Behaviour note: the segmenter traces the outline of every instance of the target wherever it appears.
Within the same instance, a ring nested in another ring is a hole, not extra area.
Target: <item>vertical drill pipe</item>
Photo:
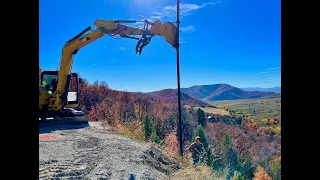
[[[178,95],[178,122],[179,136],[180,142],[179,140],[180,148],[180,155],[183,156],[183,149],[182,130],[181,113],[181,105],[180,88],[180,76],[179,53],[179,35],[180,17],[180,0],[177,0],[177,43],[176,41],[177,46],[176,50],[177,62],[177,71]]]

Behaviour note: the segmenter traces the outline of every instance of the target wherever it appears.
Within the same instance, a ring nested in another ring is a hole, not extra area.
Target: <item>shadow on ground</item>
[[[135,178],[134,174],[131,173],[129,177],[129,180],[135,180]]]
[[[50,133],[56,130],[64,130],[79,129],[87,127],[89,127],[89,124],[80,124],[78,125],[63,125],[48,127],[40,127],[39,130],[39,134]]]

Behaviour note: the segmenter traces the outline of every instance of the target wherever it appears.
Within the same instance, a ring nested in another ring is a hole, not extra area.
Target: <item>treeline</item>
[[[206,152],[206,163],[214,171],[227,179],[250,179],[262,177],[276,179],[280,179],[281,160],[280,155],[281,149],[280,138],[280,134],[270,132],[264,127],[260,127],[258,123],[244,117],[230,116],[224,116],[206,113],[200,109],[186,108],[182,108],[182,118],[184,150],[188,149],[187,148],[197,135],[202,137]],[[80,109],[84,111],[89,117],[91,121],[103,121],[108,124],[117,128],[124,133],[130,136],[140,140],[157,143],[164,146],[170,155],[177,156],[178,154],[179,140],[177,134],[177,103],[173,103],[172,95],[164,96],[149,94],[117,91],[110,89],[105,82],[97,82],[90,84],[84,81],[81,88],[80,103]],[[183,96],[182,100],[183,104],[188,104],[185,98],[189,97]]]

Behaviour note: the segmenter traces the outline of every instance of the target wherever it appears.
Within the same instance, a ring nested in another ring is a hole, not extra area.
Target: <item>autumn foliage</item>
[[[270,125],[270,120],[256,121],[243,116],[239,117],[234,115],[226,116],[206,113],[192,108],[182,108],[183,145],[185,150],[190,144],[193,137],[196,135],[200,125],[204,133],[203,135],[206,140],[206,146],[208,153],[207,163],[214,169],[219,171],[229,167],[228,177],[232,177],[234,172],[238,172],[237,177],[261,179],[266,179],[270,178],[269,173],[274,177],[279,177],[279,163],[272,164],[270,158],[280,156],[281,152],[280,132],[281,128],[277,124],[277,120],[273,118]],[[126,133],[125,134],[149,142],[157,143],[163,146],[170,156],[179,156],[179,135],[177,138],[177,94],[175,90],[165,90],[152,93],[138,93],[118,91],[110,89],[107,83],[103,82],[96,82],[89,85],[84,79],[80,89],[79,108],[89,116],[90,121],[102,121]],[[202,107],[206,106],[207,104],[182,93],[182,105],[186,105]],[[267,162],[267,165],[255,168],[259,162]],[[226,144],[224,142],[227,136],[231,140]],[[263,168],[270,166],[267,170]],[[207,119],[208,115],[212,118]]]
[[[266,173],[263,167],[259,166],[258,166],[254,175],[254,176],[253,180],[272,180],[270,176]]]
[[[172,133],[170,133],[167,137],[166,135],[164,142],[165,140],[165,145],[166,145],[165,147],[170,156],[177,156],[178,154],[178,141],[176,135],[176,133],[174,132]]]

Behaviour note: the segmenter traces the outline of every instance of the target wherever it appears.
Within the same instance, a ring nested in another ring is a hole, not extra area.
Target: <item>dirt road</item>
[[[170,169],[179,169],[178,165],[163,157],[160,151],[145,143],[138,143],[125,136],[120,135],[108,127],[102,126],[101,122],[90,122],[88,127],[79,129],[61,130],[54,131],[50,133],[45,133],[39,134],[39,179],[112,179],[119,180],[123,179],[127,180],[140,179],[138,180],[149,179],[169,179],[165,173]]]

